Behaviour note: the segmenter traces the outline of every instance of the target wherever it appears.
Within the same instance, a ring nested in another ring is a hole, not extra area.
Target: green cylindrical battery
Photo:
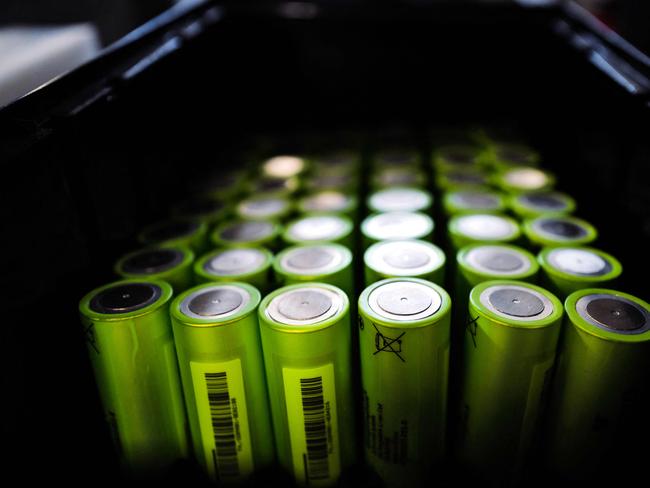
[[[413,212],[426,212],[430,210],[433,203],[433,198],[430,193],[422,189],[406,187],[392,187],[373,192],[367,199],[367,206],[370,212],[381,213],[398,211]]]
[[[292,177],[284,179],[263,177],[251,181],[246,184],[245,189],[247,192],[254,195],[262,193],[288,197],[294,194],[300,187],[300,180],[296,177]]]
[[[298,176],[307,170],[308,164],[307,160],[301,157],[290,155],[279,155],[270,158],[264,161],[261,166],[262,177],[276,179],[286,179]]]
[[[387,487],[424,486],[443,459],[445,439],[448,371],[450,340],[450,315],[451,301],[447,293],[439,286],[424,280],[413,278],[395,278],[376,282],[364,290],[359,299],[359,332],[364,414],[364,435],[366,460],[382,479]]]
[[[473,288],[470,295],[469,316],[464,342],[460,392],[461,402],[461,427],[456,452],[462,467],[474,476],[500,486],[513,483],[521,476],[544,408],[547,386],[554,361],[563,312],[562,304],[555,296],[540,287],[519,281],[495,280],[482,283]]]
[[[464,325],[467,315],[469,296],[472,288],[480,283],[491,280],[504,279],[523,281],[536,283],[539,269],[538,262],[531,253],[517,246],[502,244],[498,245],[497,244],[471,244],[460,249],[456,256],[457,265],[456,269],[454,302],[459,319]]]
[[[278,460],[281,466],[293,475],[299,485],[332,486],[336,483],[343,469],[353,463],[355,450],[353,393],[352,388],[351,326],[348,296],[336,287],[320,283],[285,286],[266,296],[259,307],[260,326]]]
[[[354,278],[352,264],[352,253],[347,247],[337,244],[316,244],[312,245],[301,245],[289,247],[278,254],[273,263],[273,267],[276,278],[280,285],[286,285],[310,282],[318,282],[330,284],[342,289],[350,297],[354,297]]]
[[[608,286],[612,285],[622,272],[621,263],[613,256],[597,249],[585,247],[556,247],[543,249],[538,256],[539,263],[543,271],[541,284],[550,291],[557,295],[562,300],[575,291],[582,289]]]
[[[516,166],[497,173],[493,177],[494,184],[506,193],[513,193],[550,190],[555,185],[555,176],[548,172],[534,167],[523,166],[525,167]]]
[[[341,151],[328,154],[321,154],[314,157],[312,162],[313,172],[317,174],[339,174],[358,175],[360,168],[360,159],[357,153],[350,151]]]
[[[445,213],[449,216],[464,213],[483,213],[494,212],[496,213],[505,211],[506,207],[506,200],[502,195],[487,188],[477,188],[473,189],[469,189],[446,192],[443,196],[442,204]]]
[[[287,198],[273,194],[264,194],[251,196],[238,202],[235,207],[235,216],[243,220],[281,221],[289,216],[294,208],[291,201]]]
[[[218,249],[203,256],[196,261],[193,268],[196,283],[215,282],[244,282],[254,286],[263,294],[270,292],[273,285],[271,270],[273,255],[270,251],[264,248],[229,248],[225,249]]]
[[[509,201],[509,205],[513,212],[521,219],[532,218],[544,215],[559,215],[570,214],[575,210],[576,206],[574,199],[568,195],[560,192],[543,191],[541,192],[528,192],[512,195]]]
[[[93,290],[80,301],[79,310],[104,411],[123,466],[127,471],[140,476],[162,472],[177,460],[188,455],[188,443],[181,385],[169,316],[169,304],[172,294],[172,286],[162,281],[122,280]]]
[[[588,244],[596,240],[597,236],[597,231],[592,225],[584,220],[575,217],[567,216],[543,216],[532,219],[527,219],[522,223],[523,231],[532,247],[536,248],[545,247],[552,247],[572,245],[583,245]]]
[[[467,188],[484,187],[490,184],[489,174],[482,170],[466,168],[468,169],[455,169],[442,172],[436,172],[434,180],[435,185],[439,190],[444,192]]]
[[[416,168],[421,166],[421,157],[417,151],[410,149],[401,149],[395,148],[378,151],[373,158],[373,165],[376,169],[383,167],[401,167]]]
[[[138,234],[137,241],[146,246],[157,245],[177,245],[189,247],[197,254],[203,252],[207,246],[207,239],[208,225],[203,222],[197,222],[186,219],[174,219],[153,224],[147,227]]]
[[[475,214],[463,214],[457,215],[451,218],[448,223],[448,232],[451,243],[454,249],[457,250],[469,244],[476,243],[507,243],[516,241],[521,235],[519,224],[513,219],[504,215],[496,214],[477,213]]]
[[[385,240],[404,239],[417,239],[431,241],[434,228],[434,222],[428,215],[418,212],[389,212],[385,213],[375,214],[370,215],[363,220],[361,224],[361,231],[363,236],[364,246],[367,247],[376,242]]]
[[[173,329],[195,456],[213,480],[226,484],[243,482],[256,470],[270,466],[274,459],[274,445],[256,308],[260,301],[260,292],[251,285],[235,282],[226,284],[209,283],[192,288],[175,299],[170,308]]]
[[[115,273],[124,278],[128,278],[148,280],[162,280],[168,282],[176,295],[193,285],[192,265],[194,260],[194,253],[186,247],[176,246],[173,247],[160,247],[144,249],[130,253],[118,260],[114,267]]]
[[[298,201],[297,207],[298,211],[304,214],[341,214],[349,217],[353,219],[356,218],[358,207],[357,197],[350,195],[343,192],[330,190],[331,191],[323,191],[307,195]]]
[[[336,190],[348,193],[355,193],[359,183],[357,176],[351,173],[340,173],[324,172],[322,173],[316,173],[305,181],[305,188],[307,191],[314,192],[329,190]]]
[[[480,155],[481,163],[495,170],[501,170],[516,166],[535,166],[540,162],[541,158],[539,153],[525,144],[515,143],[498,143],[490,142],[486,150]]]
[[[411,277],[424,279],[442,285],[444,277],[445,254],[440,248],[428,242],[420,240],[392,240],[378,242],[368,247],[364,254],[364,270],[365,286],[369,286],[373,283],[387,278],[398,277]]]
[[[276,248],[281,229],[281,225],[273,222],[234,220],[223,223],[217,227],[210,237],[213,245],[217,247],[265,247],[271,249]]]
[[[289,245],[322,243],[329,242],[342,244],[351,249],[353,245],[353,232],[354,226],[352,220],[342,215],[330,215],[307,215],[292,221],[287,224],[282,236],[283,241]]]
[[[181,202],[173,207],[172,212],[172,217],[184,218],[204,222],[209,225],[217,224],[225,218],[229,212],[229,207],[223,202],[213,198],[203,197],[196,197]]]
[[[476,147],[469,145],[448,145],[441,146],[434,151],[433,164],[437,171],[445,171],[460,168],[469,168],[476,167],[479,162],[479,151]]]
[[[370,188],[376,190],[396,186],[403,186],[423,188],[427,185],[427,177],[425,172],[416,168],[392,167],[382,167],[373,172],[370,182]]]
[[[547,460],[551,470],[570,478],[591,478],[600,471],[615,473],[625,468],[612,460],[612,449],[643,446],[648,440],[640,437],[645,427],[640,426],[638,414],[647,412],[648,387],[647,374],[650,364],[650,304],[628,294],[606,289],[584,289],[571,294],[565,301],[566,315],[551,398],[548,420]],[[632,448],[631,459],[637,459]]]

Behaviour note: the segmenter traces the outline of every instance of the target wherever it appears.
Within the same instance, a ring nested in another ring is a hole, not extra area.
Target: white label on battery
[[[234,359],[229,361],[214,363],[194,362],[190,363],[204,456],[203,460],[212,479],[228,482],[244,481],[253,471],[253,459],[243,378],[240,359]]]

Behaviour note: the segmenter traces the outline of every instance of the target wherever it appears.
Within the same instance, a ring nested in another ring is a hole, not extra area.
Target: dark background
[[[512,5],[490,6],[455,4],[386,5],[355,2],[341,9],[334,1],[315,9],[287,11],[268,4],[262,8],[246,3],[218,10],[203,7],[157,21],[131,41],[110,49],[103,57],[0,112],[1,211],[5,225],[1,283],[6,312],[1,332],[2,401],[0,405],[2,436],[10,450],[2,462],[26,481],[75,481],[110,484],[117,482],[115,462],[96,393],[77,314],[77,302],[87,291],[112,279],[113,260],[135,246],[134,235],[144,225],[165,216],[170,205],[187,194],[190,182],[210,171],[240,164],[259,136],[271,134],[280,141],[278,148],[300,151],[312,147],[315,140],[349,141],[350,136],[366,150],[392,140],[395,134],[408,133],[417,146],[428,147],[431,129],[471,123],[514,129],[543,153],[544,167],[558,174],[559,188],[577,198],[579,215],[600,229],[598,247],[618,256],[625,268],[621,289],[647,300],[647,253],[650,243],[650,134],[648,95],[643,83],[647,65],[570,13],[556,8],[529,10]],[[111,42],[165,7],[161,2],[96,2],[88,2],[90,13],[106,20],[100,29],[105,42]],[[623,81],[593,64],[594,52],[629,69]],[[25,8],[1,6],[16,19],[25,18]],[[124,23],[110,17],[108,3],[123,13]],[[69,11],[70,19],[84,19],[83,10]]]

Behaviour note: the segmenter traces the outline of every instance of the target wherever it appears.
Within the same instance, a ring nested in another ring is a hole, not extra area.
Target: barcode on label
[[[327,432],[322,377],[300,378],[301,397],[303,410],[306,447],[306,470],[309,480],[320,480],[329,478],[329,465]]]
[[[237,455],[237,446],[226,372],[204,373],[208,397],[215,448],[212,452],[215,468],[220,478],[229,478],[239,476],[240,472]]]

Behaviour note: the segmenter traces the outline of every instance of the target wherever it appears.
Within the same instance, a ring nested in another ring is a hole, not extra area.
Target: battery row
[[[457,462],[468,476],[502,485],[524,479],[535,440],[542,439],[544,467],[565,477],[578,477],[592,474],[620,429],[621,405],[642,399],[643,373],[649,362],[650,308],[643,300],[609,288],[623,271],[618,259],[590,245],[598,235],[592,224],[573,216],[577,202],[555,188],[555,176],[540,167],[541,156],[525,144],[497,141],[479,130],[460,143],[436,142],[430,155],[404,148],[377,151],[367,160],[354,151],[307,156],[276,156],[203,182],[200,196],[173,207],[171,220],[147,226],[137,237],[143,248],[118,259],[114,271],[124,279],[89,292],[79,307],[107,421],[126,470],[140,474],[160,472],[179,458],[194,457],[212,480],[225,484],[243,482],[262,469],[278,465],[300,485],[334,486],[349,467],[364,463],[388,486],[424,485],[434,472]]]

